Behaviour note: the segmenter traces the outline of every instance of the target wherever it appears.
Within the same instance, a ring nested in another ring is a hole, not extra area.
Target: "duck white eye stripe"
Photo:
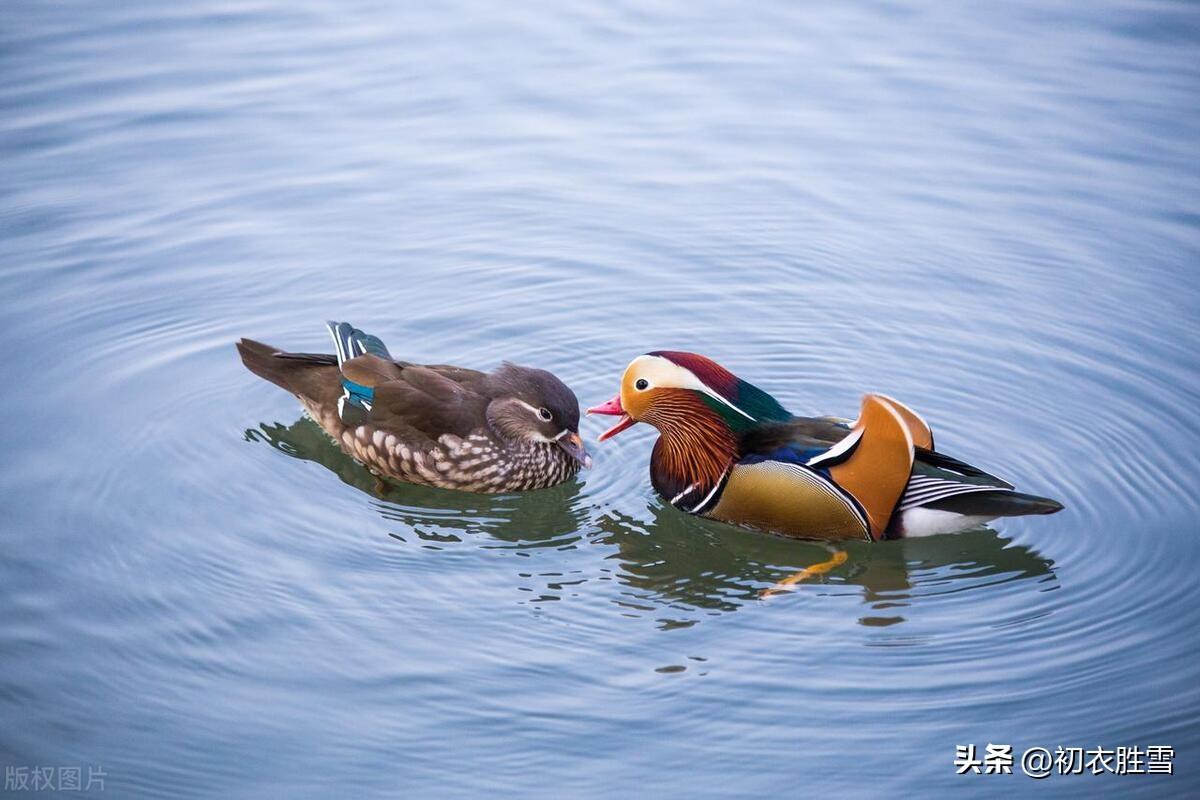
[[[680,388],[698,391],[715,399],[751,421],[757,421],[754,417],[744,411],[703,382],[691,371],[663,357],[646,355],[638,357],[633,363],[643,362],[644,366],[644,373],[648,376],[651,388],[657,385],[664,388]]]
[[[535,416],[541,419],[541,410],[519,399],[516,399],[516,402],[522,406],[527,409]]]

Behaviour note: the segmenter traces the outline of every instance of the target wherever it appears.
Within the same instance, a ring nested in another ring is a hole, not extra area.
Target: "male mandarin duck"
[[[575,393],[548,371],[505,363],[490,373],[443,365],[419,365],[393,359],[381,340],[345,323],[327,324],[336,348],[336,355],[285,352],[245,338],[236,344],[244,364],[254,373],[296,395],[312,418],[349,454],[378,476],[410,483],[474,492],[495,493],[544,488],[567,481],[592,462],[578,433],[579,407]]]
[[[658,351],[636,358],[624,372],[619,395],[587,413],[620,416],[619,422],[599,437],[601,442],[642,421],[656,427],[660,434],[652,454],[650,469],[653,487],[669,504],[688,513],[741,526],[805,538],[878,540],[950,532],[972,528],[997,517],[1055,513],[1063,507],[1054,500],[1017,492],[1004,480],[936,451],[930,427],[911,409],[885,395],[866,394],[857,422],[828,417],[808,418],[792,415],[775,398],[706,357],[686,352]]]

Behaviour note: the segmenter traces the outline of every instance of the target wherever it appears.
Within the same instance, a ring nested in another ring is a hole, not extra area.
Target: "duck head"
[[[697,427],[722,428],[730,434],[737,434],[761,424],[785,420],[791,416],[774,398],[705,356],[681,351],[655,351],[635,358],[624,371],[619,393],[610,400],[588,410],[588,414],[620,416],[616,424],[602,434],[598,439],[603,442],[640,422],[649,423],[665,435],[703,435]]]
[[[580,415],[578,401],[574,393],[559,379],[547,371],[505,363],[490,377],[496,396],[487,407],[486,415],[489,425],[503,440],[555,444],[585,468],[590,468],[592,461],[578,432]]]

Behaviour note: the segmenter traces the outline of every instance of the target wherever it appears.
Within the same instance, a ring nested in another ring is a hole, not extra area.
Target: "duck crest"
[[[653,450],[651,461],[652,482],[658,493],[677,507],[693,513],[701,511],[714,501],[738,456],[738,438],[721,413],[690,391],[671,391],[658,401],[646,421],[652,421],[662,432]]]
[[[704,356],[693,353],[677,351],[655,351],[647,354],[666,359],[692,373],[712,394],[701,395],[704,403],[713,411],[735,432],[749,431],[761,424],[790,420],[792,416],[773,396],[751,383],[740,378],[718,363]]]

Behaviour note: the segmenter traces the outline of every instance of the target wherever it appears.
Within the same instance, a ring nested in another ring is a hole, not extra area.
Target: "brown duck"
[[[549,371],[505,363],[490,373],[446,365],[419,365],[393,359],[381,340],[345,323],[328,322],[337,354],[290,353],[246,338],[236,344],[246,368],[297,396],[310,416],[349,454],[378,476],[392,480],[456,490],[492,493],[539,489],[562,483],[592,463],[578,433],[579,407],[575,394]]]
[[[636,358],[625,371],[618,396],[588,412],[619,417],[618,422],[600,437],[602,441],[642,421],[661,432],[651,458],[651,482],[661,497],[681,511],[725,522],[803,538],[880,540],[952,532],[974,527],[998,517],[1054,513],[1063,507],[1057,501],[1016,491],[1010,483],[934,449],[933,434],[925,421],[908,407],[884,395],[866,394],[856,422],[832,417],[809,418],[792,415],[774,397],[707,358],[687,352],[657,351]]]

